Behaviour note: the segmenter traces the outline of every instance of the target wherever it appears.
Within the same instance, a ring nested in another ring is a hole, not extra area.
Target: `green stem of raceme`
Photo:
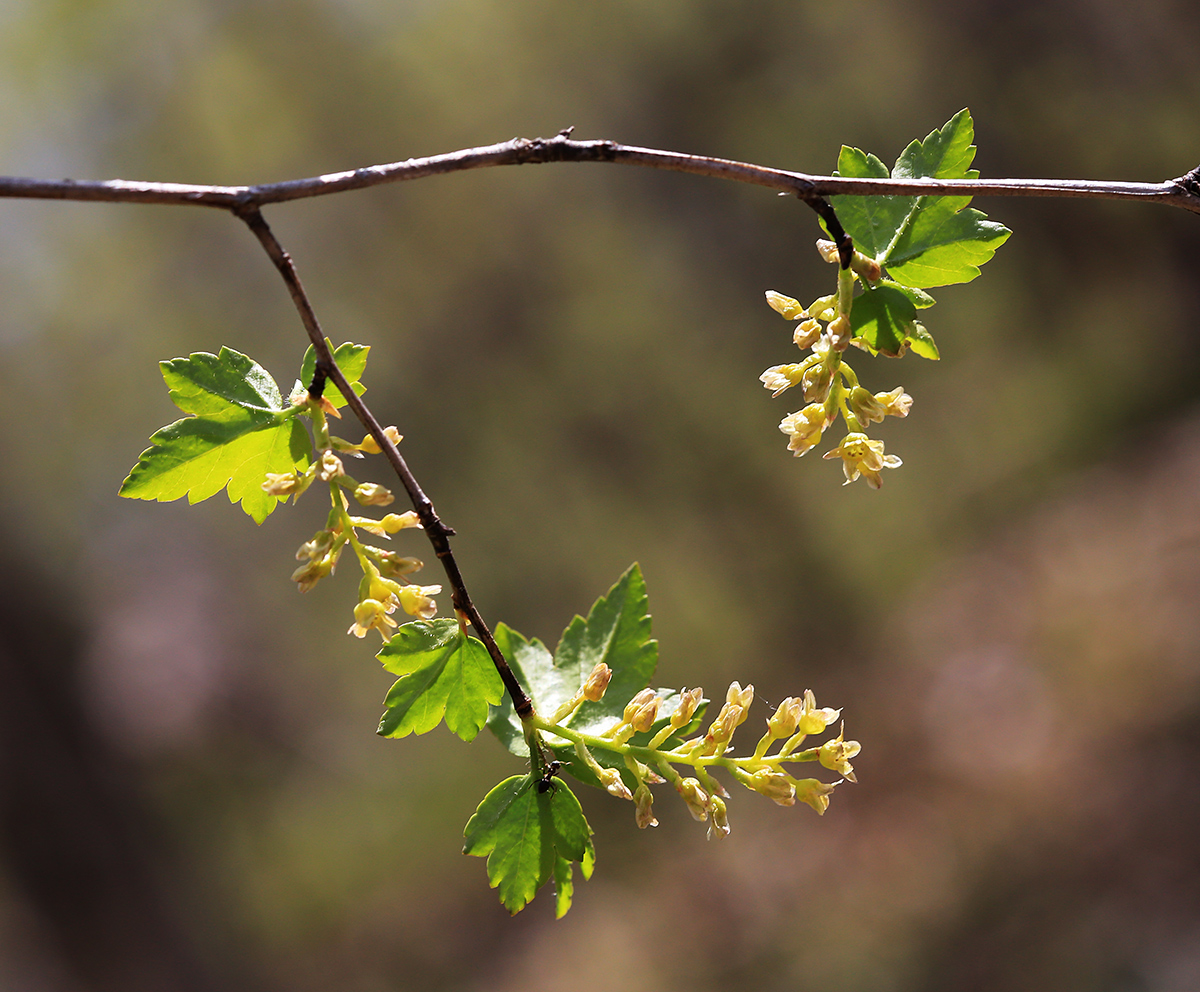
[[[727,754],[700,755],[695,745],[669,751],[662,751],[652,747],[617,743],[614,739],[583,733],[551,722],[539,716],[534,716],[527,724],[540,731],[546,732],[592,749],[598,749],[633,757],[653,767],[662,767],[664,763],[683,764],[699,769],[707,767],[722,767],[732,771],[748,768],[758,769],[765,766],[778,770],[784,762],[800,763],[818,761],[819,746],[799,752],[770,755],[757,753],[743,757],[732,757]]]

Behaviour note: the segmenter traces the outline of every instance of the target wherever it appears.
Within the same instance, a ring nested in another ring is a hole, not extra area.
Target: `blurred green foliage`
[[[460,850],[462,826],[492,782],[523,769],[498,747],[441,733],[397,742],[373,735],[388,680],[362,643],[344,636],[355,594],[335,577],[301,599],[288,583],[294,549],[320,525],[302,501],[258,528],[218,499],[194,508],[118,501],[115,491],[150,431],[173,416],[156,362],[228,345],[279,374],[296,367],[306,341],[277,275],[242,225],[217,211],[14,201],[0,207],[0,339],[9,419],[0,441],[5,560],[37,560],[56,587],[55,608],[85,626],[79,688],[100,740],[116,749],[167,844],[171,895],[183,929],[228,988],[444,989],[997,989],[1195,988],[1200,958],[1195,788],[1200,761],[1195,494],[1199,227],[1191,215],[1137,205],[1005,200],[978,204],[1017,233],[975,284],[942,292],[935,317],[942,362],[859,360],[863,385],[911,392],[913,415],[880,433],[906,463],[881,492],[841,486],[836,465],[790,458],[758,375],[787,346],[791,329],[761,304],[765,288],[803,297],[828,291],[810,210],[761,190],[616,167],[552,165],[471,173],[271,208],[266,216],[295,260],[329,336],[372,344],[371,407],[405,434],[404,452],[446,521],[484,617],[547,639],[635,559],[653,591],[662,684],[753,682],[766,700],[814,688],[864,744],[857,785],[822,819],[744,803],[727,843],[709,845],[685,816],[639,834],[629,808],[596,793],[582,796],[605,870],[575,890],[575,910],[559,925],[537,904],[512,922]],[[225,183],[278,180],[559,131],[825,173],[844,142],[890,158],[965,105],[973,110],[982,175],[1163,180],[1197,164],[1200,11],[1176,0],[877,4],[707,0],[536,2],[332,0],[220,3],[45,0],[0,11],[0,166],[6,174]],[[52,973],[57,944],[20,938],[46,926],[8,870],[0,872],[0,974]],[[404,533],[397,549],[420,556],[419,535]]]

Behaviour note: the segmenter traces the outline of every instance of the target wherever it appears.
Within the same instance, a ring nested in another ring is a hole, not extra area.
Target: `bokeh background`
[[[1200,218],[1161,207],[1067,201],[976,200],[1016,232],[975,284],[943,290],[928,319],[944,360],[858,360],[864,382],[914,394],[913,415],[881,432],[906,463],[875,493],[816,458],[790,459],[776,424],[796,404],[767,396],[756,377],[793,354],[789,326],[763,304],[766,288],[808,299],[833,288],[810,211],[769,191],[609,165],[546,165],[456,175],[269,209],[332,338],[373,344],[367,394],[445,517],[482,613],[549,642],[635,559],[647,574],[664,685],[753,682],[768,701],[812,687],[863,744],[858,784],[841,786],[826,817],[735,794],[728,842],[710,843],[670,794],[659,799],[659,829],[638,833],[629,807],[594,792],[581,797],[597,834],[598,870],[561,923],[545,894],[511,920],[460,843],[463,824],[494,781],[521,768],[486,735],[468,747],[444,731],[396,742],[373,735],[388,682],[366,643],[346,637],[356,582],[344,573],[300,598],[289,581],[293,552],[324,520],[316,495],[256,526],[222,496],[195,507],[118,500],[115,491],[153,430],[174,418],[157,361],[226,344],[253,356],[290,387],[305,341],[282,284],[244,227],[220,211],[8,200],[0,205],[0,354],[5,412],[0,455],[0,987],[27,992],[502,990],[1189,990],[1200,988],[1200,281]],[[906,143],[971,107],[983,175],[1164,180],[1200,163],[1200,7],[1182,0],[916,0],[912,2],[412,0],[13,0],[0,6],[0,172],[17,175],[233,183],[281,180],[576,127],[576,134],[825,173],[844,141],[893,160]],[[425,554],[411,532],[396,545]]]

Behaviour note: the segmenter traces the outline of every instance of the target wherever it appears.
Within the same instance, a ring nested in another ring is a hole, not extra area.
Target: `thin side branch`
[[[1200,213],[1200,167],[1179,178],[1157,183],[1046,179],[936,180],[858,179],[811,175],[735,161],[625,145],[606,140],[574,141],[567,130],[552,138],[514,139],[508,142],[308,178],[251,186],[209,186],[112,180],[100,182],[0,177],[0,195],[5,197],[208,206],[236,210],[478,168],[551,162],[606,162],[669,170],[752,184],[795,194],[812,204],[814,198],[836,195],[951,195],[1122,199],[1158,203]]]
[[[523,721],[533,715],[532,702],[505,659],[487,625],[471,599],[448,540],[455,532],[439,518],[431,501],[422,490],[404,459],[369,409],[352,389],[335,361],[291,258],[276,238],[256,206],[238,206],[234,211],[251,229],[280,273],[295,304],[317,357],[316,372],[309,391],[319,396],[326,377],[335,384],[362,425],[378,444],[402,483],[442,566],[450,583],[454,606],[475,628],[486,648],[513,702],[515,712]]]

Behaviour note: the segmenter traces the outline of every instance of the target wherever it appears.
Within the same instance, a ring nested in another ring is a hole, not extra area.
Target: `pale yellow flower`
[[[634,801],[636,805],[635,820],[639,830],[657,826],[658,822],[653,813],[652,801],[653,797],[650,788],[643,782],[638,787],[634,795]]]
[[[769,306],[787,319],[792,320],[801,319],[808,316],[804,307],[796,300],[773,291],[766,291],[766,299]]]
[[[824,430],[832,422],[822,404],[813,403],[796,413],[791,414],[783,419],[779,426],[780,431],[789,435],[788,449],[798,458],[820,442]]]
[[[826,452],[824,459],[839,457],[843,460],[843,468],[847,484],[857,480],[860,475],[866,478],[871,487],[877,489],[881,487],[880,471],[884,468],[897,468],[903,463],[896,455],[884,455],[884,442],[877,440],[873,440],[859,432],[851,432],[844,437],[838,447]]]
[[[913,401],[911,396],[904,391],[903,387],[897,387],[889,392],[877,393],[874,397],[882,406],[886,415],[903,418],[908,416]]]
[[[437,614],[437,604],[431,597],[441,592],[441,585],[422,586],[411,584],[401,586],[398,595],[401,608],[409,615],[416,616],[426,620],[431,619]]]
[[[804,779],[796,782],[796,797],[809,805],[819,814],[823,815],[829,806],[830,796],[838,783],[824,783],[814,779]]]
[[[849,760],[860,752],[862,746],[856,741],[847,741],[843,740],[844,730],[844,725],[837,738],[823,744],[820,748],[818,754],[819,761],[824,767],[837,772],[853,783],[857,781]]]
[[[709,840],[720,839],[729,835],[730,831],[727,816],[727,807],[721,798],[715,796],[710,798],[710,807],[711,817],[707,834]]]
[[[772,390],[772,398],[776,397],[789,388],[800,383],[806,368],[806,363],[793,363],[771,367],[761,374],[760,380],[768,390]]]
[[[361,483],[354,491],[355,498],[361,505],[368,506],[372,505],[379,506],[388,506],[394,501],[394,495],[390,490],[380,484],[372,483]]]
[[[806,689],[802,701],[802,705],[797,723],[798,731],[807,735],[823,733],[827,726],[839,718],[841,710],[830,708],[817,708],[814,694],[811,689]]]
[[[364,599],[354,609],[355,622],[346,632],[360,638],[364,637],[369,630],[374,629],[379,631],[386,643],[389,636],[389,628],[397,628],[397,623],[388,615],[391,611],[385,603],[372,599]]]

